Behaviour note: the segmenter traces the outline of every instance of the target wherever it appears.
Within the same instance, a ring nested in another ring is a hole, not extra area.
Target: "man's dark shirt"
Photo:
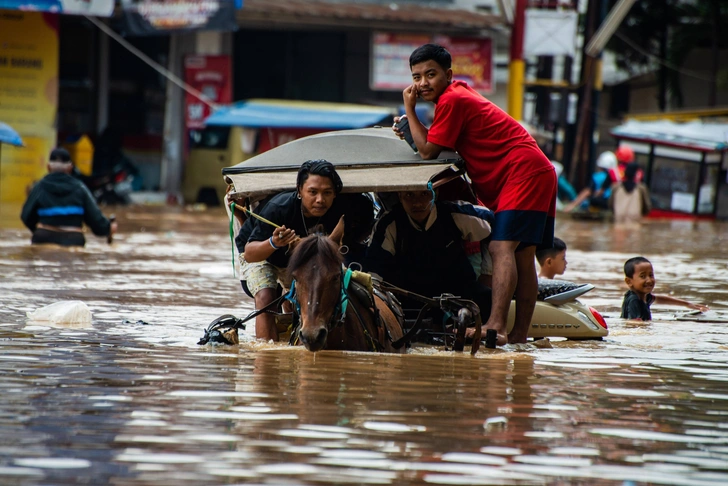
[[[401,204],[397,205],[378,222],[366,259],[365,270],[379,274],[386,281],[411,291],[429,296],[445,293],[464,294],[476,281],[476,275],[463,247],[464,242],[462,233],[453,218],[453,212],[463,212],[465,208],[471,208],[472,213],[469,217],[479,220],[485,220],[491,213],[483,209],[479,212],[472,206],[437,201],[436,205],[437,209],[437,217],[432,225],[426,229],[415,229]],[[396,238],[395,247],[389,250],[384,248],[387,231],[391,224],[396,226]]]
[[[653,294],[647,294],[647,302],[642,301],[638,295],[630,289],[624,296],[622,308],[621,318],[628,319],[641,319],[644,321],[651,321],[651,315],[650,306],[656,300]]]

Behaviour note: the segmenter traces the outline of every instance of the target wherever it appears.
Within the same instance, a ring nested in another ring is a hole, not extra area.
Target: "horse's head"
[[[328,237],[318,232],[303,239],[297,244],[288,264],[288,272],[295,281],[296,293],[300,308],[300,339],[309,351],[318,351],[323,349],[326,343],[330,326],[336,318],[341,306],[342,264],[342,257],[338,250],[338,246]]]

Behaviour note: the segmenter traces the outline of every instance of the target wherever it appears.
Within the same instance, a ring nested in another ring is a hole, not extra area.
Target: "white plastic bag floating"
[[[92,321],[92,315],[87,305],[81,301],[60,301],[27,313],[28,319],[35,322],[42,322],[54,325],[71,325],[78,327],[86,325],[90,326]]]

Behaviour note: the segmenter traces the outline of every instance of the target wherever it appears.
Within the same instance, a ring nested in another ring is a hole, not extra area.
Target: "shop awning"
[[[695,121],[680,123],[667,120],[653,121],[639,121],[631,120],[612,129],[611,134],[616,138],[621,138],[653,144],[660,144],[702,151],[721,151],[728,150],[728,123],[705,123],[701,121]]]
[[[293,128],[348,129],[369,127],[384,122],[391,123],[390,118],[396,114],[389,108],[353,104],[297,101],[287,100],[249,100],[238,102],[230,106],[221,108],[205,120],[205,125],[214,126],[240,126],[252,128]]]
[[[237,24],[254,27],[263,26],[270,29],[273,25],[299,27],[309,25],[319,26],[328,25],[341,28],[387,29],[395,32],[433,30],[443,33],[471,34],[506,26],[505,20],[499,16],[469,10],[444,7],[422,2],[414,3],[381,3],[348,1],[296,0],[245,0],[245,7],[237,12]]]

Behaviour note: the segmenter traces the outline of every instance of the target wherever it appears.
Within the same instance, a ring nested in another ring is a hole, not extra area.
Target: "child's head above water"
[[[633,291],[641,296],[651,293],[655,285],[655,280],[653,267],[650,261],[643,257],[639,256],[627,260],[624,265],[625,281],[626,285]]]
[[[551,248],[539,250],[536,253],[536,257],[541,269],[540,276],[548,278],[552,278],[556,275],[562,275],[565,271],[567,266],[566,253],[567,248],[565,242],[559,238],[554,237],[553,242],[553,247]]]

